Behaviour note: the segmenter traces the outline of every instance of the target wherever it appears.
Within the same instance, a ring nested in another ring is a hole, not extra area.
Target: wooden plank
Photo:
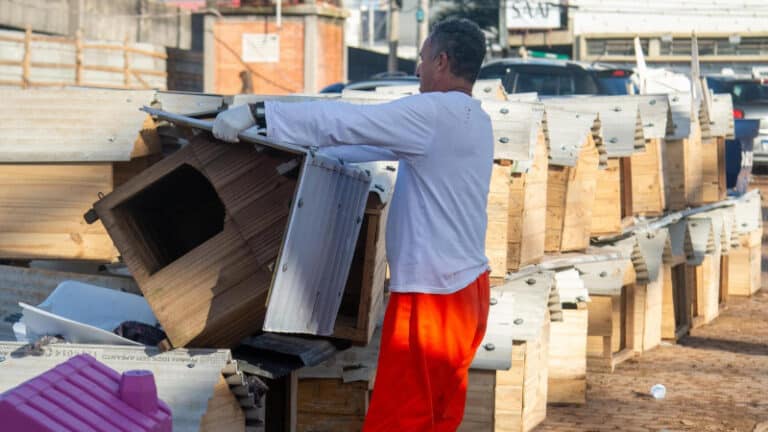
[[[729,295],[738,296],[750,296],[757,292],[761,286],[760,274],[761,258],[761,253],[760,238],[762,234],[762,229],[757,229],[750,233],[746,234],[742,234],[739,238],[739,247],[731,250],[729,254],[728,265],[728,287]]]
[[[646,140],[645,150],[634,153],[630,159],[632,188],[632,204],[633,212],[638,215],[654,216],[663,214],[665,207],[665,179],[662,168],[663,163],[662,152],[662,140],[658,139]]]
[[[214,392],[212,397],[208,402],[208,408],[201,420],[200,428],[200,432],[245,432],[246,428],[246,420],[242,409],[237,399],[230,390],[225,378],[221,377],[214,388]]]
[[[659,269],[658,277],[645,286],[645,303],[641,351],[647,351],[656,347],[660,344],[662,338],[662,334],[665,287],[665,282],[667,278],[664,266]]]
[[[676,332],[675,313],[675,301],[673,283],[672,266],[665,264],[661,270],[660,274],[663,274],[662,297],[662,308],[661,337],[665,340],[674,340]]]
[[[547,218],[547,180],[548,176],[546,138],[540,131],[536,150],[536,154],[533,165],[527,173],[513,173],[509,183],[509,193],[508,204],[509,208],[507,242],[508,240],[507,261],[507,271],[513,272],[524,266],[540,262],[544,255],[546,231],[545,224],[540,223]]]
[[[507,271],[508,255],[508,235],[510,192],[510,185],[511,167],[494,163],[492,171],[487,207],[488,222],[486,234],[486,252],[491,270],[490,277],[504,277]]]
[[[305,379],[298,380],[297,391],[296,431],[330,432],[334,431],[345,432],[355,432],[361,430],[367,409],[369,397],[368,382],[359,381],[344,383],[339,379]]]
[[[607,164],[607,168],[602,170],[597,170],[597,185],[591,223],[591,236],[616,235],[622,233],[622,227],[621,223],[622,217],[622,187],[620,170],[621,170],[619,158],[609,158]]]
[[[702,186],[701,203],[705,204],[717,202],[722,199],[721,182],[725,171],[724,166],[721,166],[721,159],[723,163],[725,158],[721,158],[721,150],[724,151],[724,143],[722,146],[719,139],[714,138],[709,140],[704,140],[701,145],[701,149],[702,155],[701,159],[702,167]]]
[[[596,193],[596,184],[599,160],[598,152],[591,134],[581,150],[575,169],[569,171],[571,184],[567,191],[562,240],[560,247],[561,252],[585,250],[589,245],[589,240],[591,233],[590,229]]]
[[[98,198],[99,193],[111,193],[113,186],[113,168],[109,163],[91,164],[0,164],[0,258],[21,258],[77,259],[111,261],[117,258],[118,254],[100,221],[88,226],[82,216]]]
[[[701,299],[704,322],[708,323],[714,320],[719,315],[720,295],[720,274],[721,254],[714,254],[705,256],[702,266],[702,298]]]
[[[586,404],[586,380],[587,334],[589,321],[587,305],[582,303],[583,309],[563,309],[563,322],[551,322],[551,331],[548,366],[548,392],[547,399],[548,403]]]

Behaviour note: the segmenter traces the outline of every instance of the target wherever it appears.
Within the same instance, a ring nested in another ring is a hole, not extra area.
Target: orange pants
[[[469,367],[485,333],[490,299],[488,272],[484,273],[468,286],[452,294],[392,293],[385,314],[378,365],[371,403],[363,427],[363,432],[394,431],[455,431],[461,423],[464,413]]]

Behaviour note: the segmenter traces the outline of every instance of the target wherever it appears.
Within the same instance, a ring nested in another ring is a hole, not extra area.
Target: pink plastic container
[[[131,431],[172,432],[172,420],[170,408],[158,398],[153,375],[148,371],[128,371],[121,375],[89,355],[81,354],[30,380],[0,395],[0,418],[2,422],[1,430],[35,432],[43,432],[69,430],[76,431]]]

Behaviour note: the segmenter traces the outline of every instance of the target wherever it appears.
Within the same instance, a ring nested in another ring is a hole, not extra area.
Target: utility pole
[[[417,62],[419,61],[418,53],[428,35],[429,29],[429,2],[426,0],[418,0],[418,7],[416,12],[417,30],[416,38],[417,56]]]
[[[498,30],[499,36],[499,43],[501,50],[501,56],[503,57],[507,56],[509,48],[509,41],[507,23],[506,17],[507,9],[507,4],[506,0],[499,0],[499,26]]]
[[[398,59],[397,55],[399,36],[399,29],[400,1],[396,0],[389,0],[389,10],[388,16],[389,20],[388,33],[389,50],[388,63],[388,72],[394,72],[398,71]]]

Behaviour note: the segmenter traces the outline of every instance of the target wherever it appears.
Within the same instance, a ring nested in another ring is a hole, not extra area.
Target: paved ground
[[[693,431],[768,432],[768,290],[768,221],[765,222],[763,240],[763,290],[750,299],[730,298],[720,317],[708,325],[695,330],[677,345],[666,344],[618,366],[614,374],[588,373],[587,406],[578,407],[548,407],[547,419],[534,432],[557,431]],[[667,398],[656,401],[649,396],[649,390],[656,382],[667,386]],[[768,174],[754,178],[753,184],[762,190],[764,205],[768,204]],[[767,220],[768,208],[763,208],[763,219]]]
[[[768,293],[764,289],[751,299],[732,298],[719,318],[709,325],[695,330],[678,345],[664,345],[618,366],[614,374],[592,373],[588,375],[588,404],[581,407],[548,407],[547,419],[535,432],[554,431],[714,431],[753,432],[759,423],[768,422]],[[662,382],[667,388],[667,397],[661,401],[648,397],[650,386]]]

